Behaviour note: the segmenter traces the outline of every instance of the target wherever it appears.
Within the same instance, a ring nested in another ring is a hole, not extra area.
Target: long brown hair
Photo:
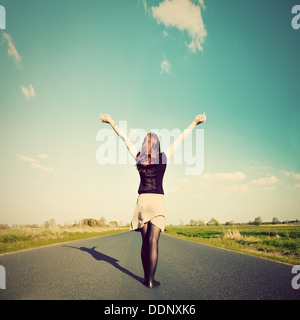
[[[154,164],[159,164],[160,148],[160,142],[158,136],[154,133],[148,133],[145,137],[142,145],[141,150],[138,154],[136,159],[137,163],[137,167],[140,172],[142,171],[145,172],[145,171],[149,165]]]

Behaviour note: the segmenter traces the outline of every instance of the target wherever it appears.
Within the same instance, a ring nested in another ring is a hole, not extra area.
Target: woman
[[[160,285],[159,281],[154,280],[158,259],[158,244],[160,233],[164,231],[166,220],[166,212],[163,185],[163,179],[168,160],[171,158],[176,150],[186,137],[191,133],[195,126],[206,121],[206,116],[204,112],[203,115],[198,115],[190,125],[165,152],[161,153],[159,140],[156,134],[152,133],[148,133],[144,140],[140,151],[138,152],[133,144],[123,132],[119,128],[109,115],[100,115],[100,120],[105,123],[109,123],[115,131],[125,143],[127,148],[136,161],[137,169],[140,176],[140,183],[138,191],[139,195],[132,220],[130,229],[136,231],[140,231],[142,236],[141,258],[144,271],[144,285],[149,288],[153,288]]]

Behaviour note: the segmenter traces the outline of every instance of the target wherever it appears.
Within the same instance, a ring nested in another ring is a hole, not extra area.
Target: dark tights
[[[145,224],[141,230],[142,238],[143,242],[142,243],[141,255],[144,272],[144,285],[151,287],[159,284],[159,282],[155,281],[154,278],[158,260],[158,244],[160,233],[160,228],[154,225],[149,222]]]

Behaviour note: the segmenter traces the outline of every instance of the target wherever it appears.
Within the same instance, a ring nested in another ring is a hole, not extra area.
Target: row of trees
[[[255,218],[254,221],[250,221],[247,223],[234,223],[234,221],[229,221],[224,224],[228,225],[243,224],[253,225],[272,224],[283,224],[300,223],[300,221],[298,219],[294,220],[285,220],[281,222],[279,220],[277,217],[274,217],[271,222],[263,222],[262,218],[259,216]],[[217,226],[221,224],[216,220],[217,219],[211,218],[209,222],[206,223],[202,220],[195,220],[191,219],[188,225],[191,226],[206,226],[204,225],[211,226]],[[184,225],[183,221],[181,219],[180,221],[180,225]]]
[[[124,227],[129,227],[128,223],[125,225],[122,221],[120,222],[115,221],[117,220],[107,222],[105,218],[103,217],[102,217],[99,219],[90,218],[86,219],[82,219],[69,224],[65,223],[66,224],[62,226],[56,223],[54,219],[52,219],[45,221],[42,225],[34,224],[18,225],[16,224],[12,225],[12,228],[37,228],[42,227],[46,228],[61,227],[88,227],[86,226],[93,227],[109,227],[113,228]],[[9,228],[9,226],[7,225],[1,225],[0,223],[0,229]]]
[[[82,220],[77,224],[76,225],[76,221],[74,226],[79,226],[79,227],[83,226],[98,227],[111,227],[116,228],[120,226],[121,226],[122,223],[119,224],[117,221],[111,221],[107,223],[105,218],[103,217],[102,216],[99,220],[91,218]]]
[[[294,220],[285,220],[281,222],[277,217],[273,217],[272,221],[270,222],[263,222],[262,218],[259,216],[260,217],[256,217],[252,223],[251,220],[248,224],[258,225],[267,224],[290,224],[294,223],[295,224],[300,223],[300,221],[298,219]]]
[[[202,220],[195,220],[191,219],[189,223],[190,226],[206,226],[204,225],[213,226],[217,226],[221,224],[215,219],[213,217],[210,221],[205,224],[206,223]],[[181,219],[180,225],[184,225]]]
[[[122,221],[118,223],[116,220],[107,222],[105,218],[101,217],[100,219],[89,218],[76,221],[71,224],[65,224],[64,227],[87,227],[85,226],[94,227],[109,227],[113,228],[124,227],[129,227],[129,223],[125,224]],[[281,223],[277,217],[274,217],[271,222],[263,222],[262,218],[259,216],[254,219],[254,220],[247,223],[236,223],[232,221],[229,221],[224,224],[229,225],[251,225],[274,224],[299,224],[300,222],[299,220],[284,220]],[[214,218],[212,218],[206,223],[202,220],[195,220],[191,219],[188,224],[184,224],[184,223],[181,219],[178,225],[182,226],[186,225],[187,226],[217,226],[221,224]],[[59,225],[57,225],[54,219],[46,220],[42,225],[35,224],[17,225],[16,224],[12,225],[12,228],[37,228],[41,227],[48,228],[57,227],[55,226],[62,227]],[[9,228],[8,224],[0,224],[0,229],[4,229]]]

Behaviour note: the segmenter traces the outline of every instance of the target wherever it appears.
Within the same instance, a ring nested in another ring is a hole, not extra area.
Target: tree
[[[262,223],[262,219],[259,215],[259,217],[255,218],[254,223],[256,225],[261,225]]]
[[[97,220],[96,220],[92,218],[87,218],[89,219],[83,219],[83,224],[84,226],[95,227],[97,223]]]
[[[103,217],[101,217],[98,222],[98,223],[100,227],[104,227],[106,224],[106,219]]]
[[[118,226],[118,222],[116,221],[111,221],[108,223],[109,227],[113,228],[117,228]]]
[[[54,218],[50,219],[49,224],[50,227],[52,228],[56,226],[56,223],[54,219],[52,219]]]
[[[273,217],[272,222],[272,224],[279,224],[280,222],[277,217]]]
[[[43,226],[46,228],[52,228],[56,226],[56,223],[54,219],[52,217],[52,220],[51,218],[49,222],[48,220],[44,222]]]
[[[197,221],[192,219],[190,221],[190,226],[197,226]]]
[[[205,224],[203,220],[198,220],[197,225],[200,226],[205,226]]]
[[[211,219],[207,224],[209,226],[218,226],[219,224],[219,223],[216,219],[212,218]]]

